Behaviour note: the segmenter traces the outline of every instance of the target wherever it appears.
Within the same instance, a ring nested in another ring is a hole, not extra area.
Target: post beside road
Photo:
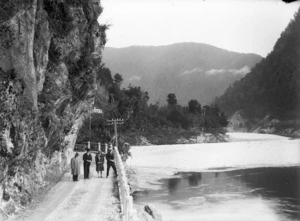
[[[113,119],[111,120],[107,120],[107,124],[110,125],[114,125],[115,142],[115,146],[119,147],[118,146],[118,138],[117,125],[120,125],[124,124],[124,120],[122,119]]]

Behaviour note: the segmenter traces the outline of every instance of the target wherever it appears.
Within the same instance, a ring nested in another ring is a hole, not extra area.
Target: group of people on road
[[[115,164],[115,158],[112,146],[112,144],[109,144],[108,152],[106,153],[100,151],[99,150],[95,156],[95,158],[96,170],[98,178],[102,177],[102,173],[104,170],[104,162],[106,157],[107,164],[106,179],[109,175],[109,171],[111,167],[113,168],[115,175],[116,176],[117,176],[117,172]],[[92,161],[92,157],[91,152],[89,148],[87,148],[85,154],[83,154],[83,163],[84,175],[84,179],[89,179],[90,173],[90,168]],[[80,173],[80,165],[78,157],[79,155],[77,152],[74,157],[71,160],[71,173],[73,176],[73,181],[78,181],[78,177]]]

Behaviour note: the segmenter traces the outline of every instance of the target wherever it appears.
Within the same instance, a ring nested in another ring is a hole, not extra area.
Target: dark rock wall
[[[8,215],[29,204],[33,195],[50,182],[47,178],[52,173],[61,174],[68,162],[82,121],[92,106],[97,85],[101,85],[96,80],[96,75],[101,66],[102,50],[105,43],[105,33],[106,27],[98,24],[97,19],[102,12],[102,8],[99,1],[89,0],[0,0],[0,7],[0,217]]]

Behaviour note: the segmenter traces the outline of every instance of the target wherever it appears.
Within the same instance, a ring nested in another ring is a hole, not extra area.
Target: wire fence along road
[[[75,144],[74,151],[81,152],[85,152],[86,150],[86,148],[91,148],[89,149],[93,152],[103,151],[101,152],[107,152],[107,143],[102,143],[86,142],[88,143],[79,144]]]
[[[133,204],[133,199],[131,195],[130,194],[130,187],[129,187],[125,169],[120,155],[117,147],[114,147],[115,157],[115,161],[118,174],[119,192],[120,199],[121,205],[122,221],[136,221],[137,219],[137,211],[134,209]]]

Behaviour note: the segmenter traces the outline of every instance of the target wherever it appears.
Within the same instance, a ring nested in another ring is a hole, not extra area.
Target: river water
[[[250,221],[289,221],[300,220],[300,151],[299,140],[290,140],[286,138],[277,136],[256,134],[242,134],[230,133],[231,143],[213,144],[177,145],[138,147],[132,147],[132,157],[128,162],[129,167],[133,169],[136,180],[137,190],[133,195],[135,203],[139,205],[153,204],[159,211],[165,221],[219,221],[223,220]]]

